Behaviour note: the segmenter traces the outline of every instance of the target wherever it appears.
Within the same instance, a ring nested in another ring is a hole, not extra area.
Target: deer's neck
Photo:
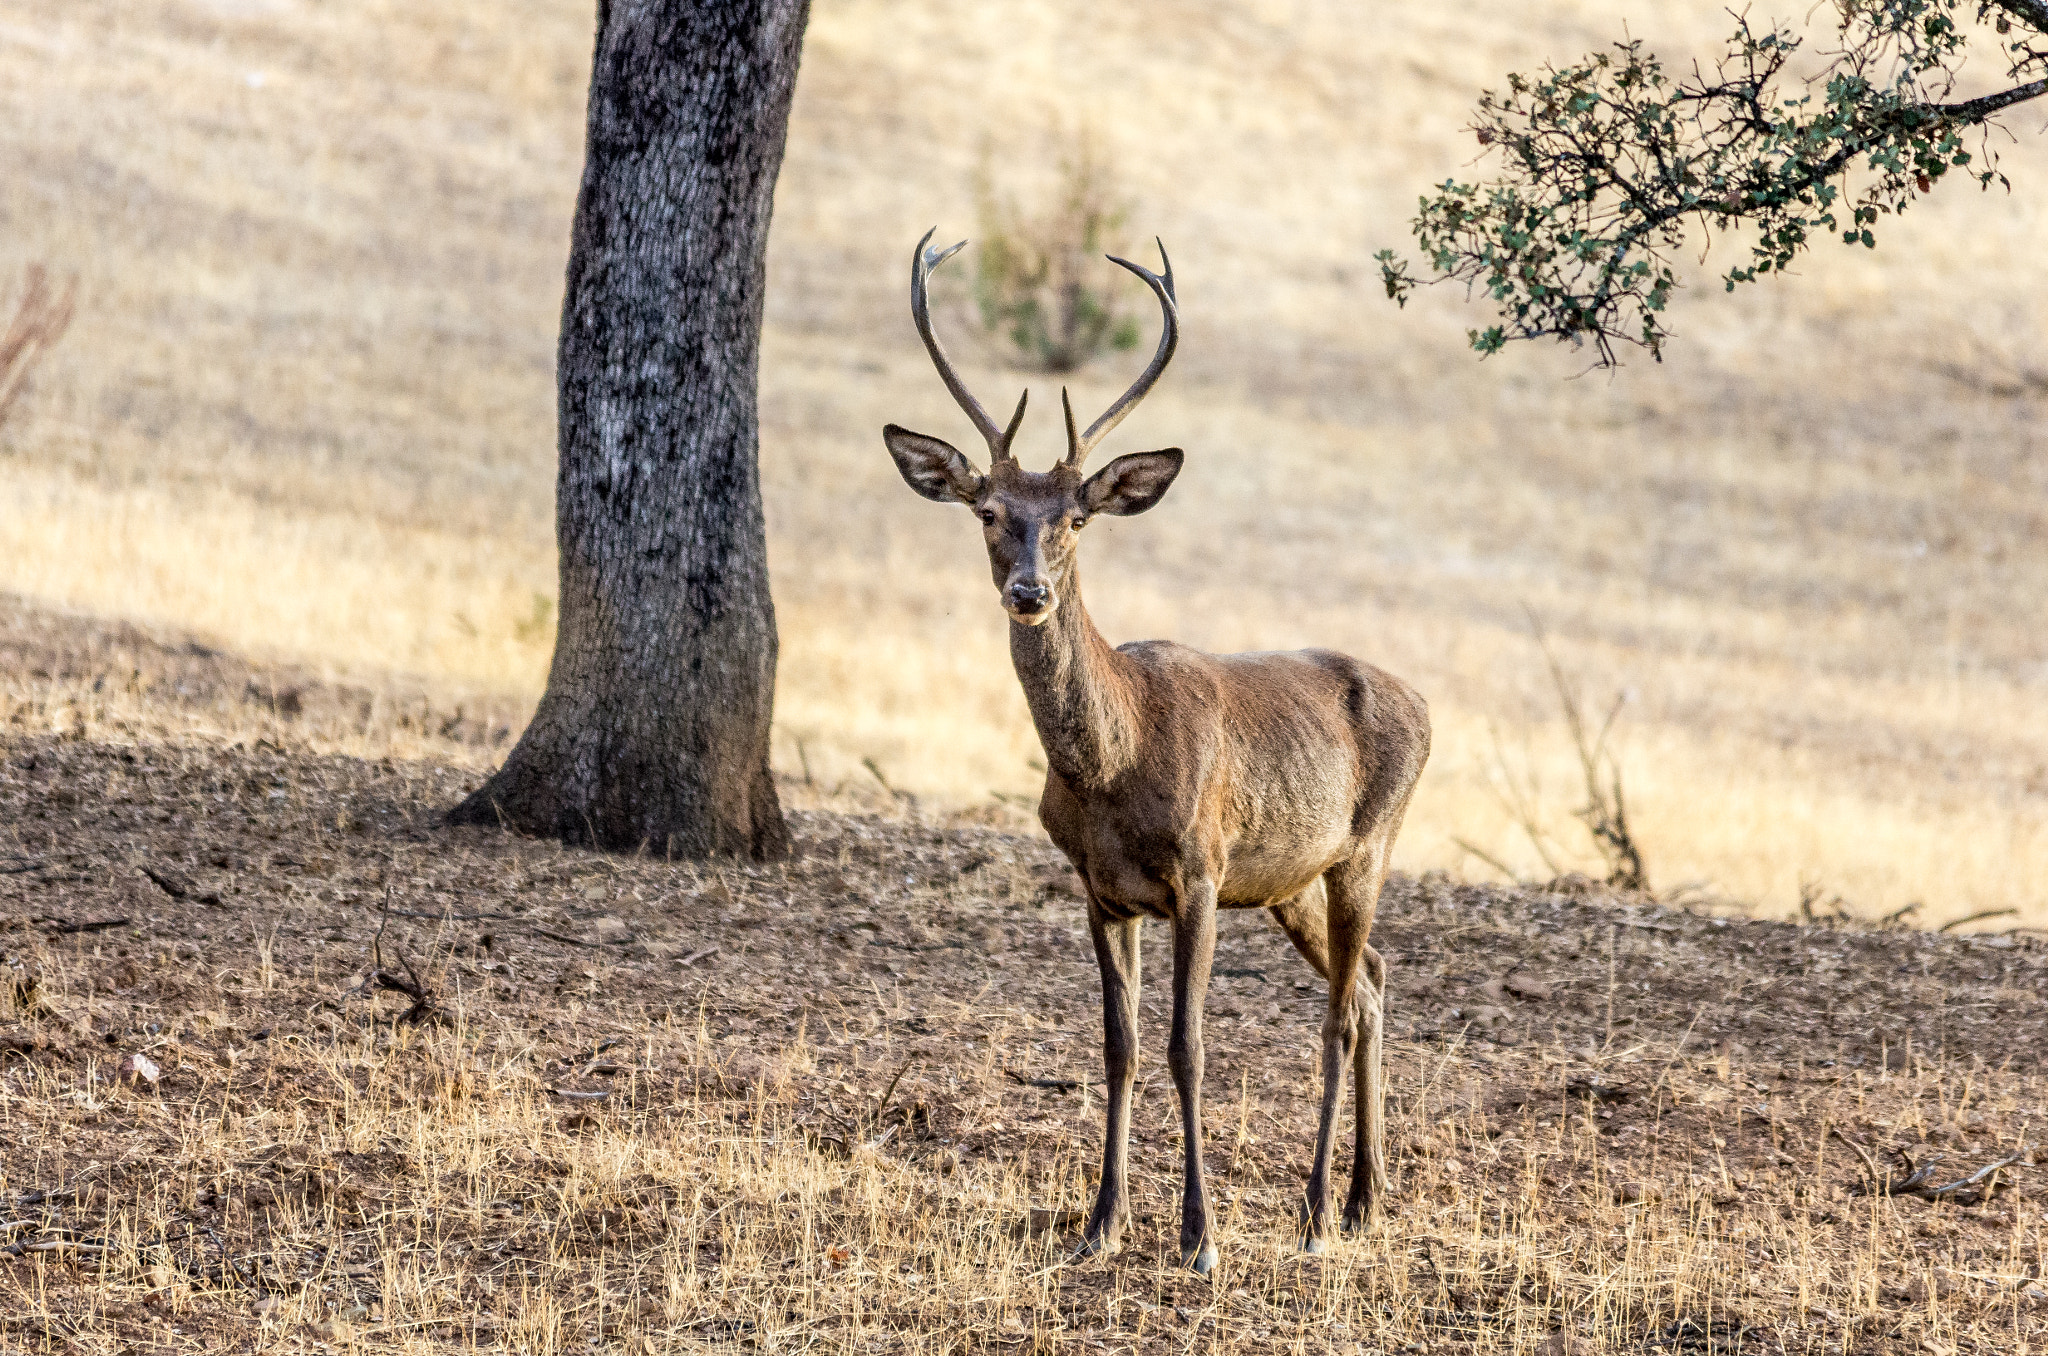
[[[1077,790],[1105,785],[1134,760],[1136,745],[1136,704],[1125,662],[1094,627],[1083,603],[1076,570],[1058,584],[1060,601],[1052,617],[1041,626],[1009,625],[1013,661],[1051,770]]]

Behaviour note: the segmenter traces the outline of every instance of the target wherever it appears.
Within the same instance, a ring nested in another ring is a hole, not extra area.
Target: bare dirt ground
[[[1147,937],[1146,1055],[1132,1159],[1139,1219],[1122,1257],[1063,1266],[1100,1138],[1097,980],[1071,875],[1042,836],[789,783],[798,855],[768,867],[611,857],[439,823],[493,743],[495,718],[422,713],[450,750],[441,761],[316,755],[303,731],[411,709],[403,701],[270,674],[180,643],[19,613],[0,629],[0,661],[17,684],[120,687],[163,720],[62,719],[18,696],[0,758],[0,1351],[320,1350],[1111,1351],[2040,1353],[2048,1350],[2048,1186],[2030,1154],[2048,1116],[2048,946],[2025,935],[1955,937],[1707,917],[1585,887],[1521,893],[1432,877],[1391,882],[1374,940],[1390,961],[1392,1215],[1371,1233],[1312,1260],[1290,1246],[1313,1124],[1318,985],[1261,915],[1226,918],[1208,1010],[1208,1160],[1221,1204],[1223,1265],[1208,1282],[1173,1267],[1177,1174],[1172,1087],[1160,1062],[1168,965],[1162,928]],[[2008,1159],[2006,1168],[1940,1200],[1875,1192],[1864,1155],[1893,1183],[1935,1159],[1934,1186]],[[181,703],[245,712],[249,738],[168,737]]]

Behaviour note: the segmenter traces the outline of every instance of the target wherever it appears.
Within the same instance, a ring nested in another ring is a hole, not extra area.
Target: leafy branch
[[[1422,201],[1412,229],[1434,276],[1418,277],[1392,249],[1376,254],[1388,296],[1402,305],[1420,284],[1454,281],[1485,292],[1501,323],[1468,332],[1473,348],[1490,356],[1511,341],[1546,337],[1594,347],[1602,366],[1616,363],[1616,344],[1636,344],[1660,358],[1667,335],[1662,316],[1678,283],[1672,260],[1692,231],[1746,234],[1749,257],[1722,275],[1726,290],[1785,268],[1821,234],[1874,248],[1876,225],[1951,174],[2005,186],[1994,157],[1965,148],[1966,133],[1990,126],[2004,110],[2048,92],[2048,2],[2040,0],[1837,0],[1838,41],[1815,76],[1797,80],[1787,72],[1804,40],[1787,26],[1753,27],[1744,13],[1709,75],[1698,66],[1676,78],[1635,39],[1572,64],[1508,78],[1507,91],[1483,94],[1473,129],[1479,144],[1504,162],[1496,178],[1476,185],[1448,179]],[[1951,100],[1956,75],[1972,38],[2001,48],[2011,85],[1981,98]]]

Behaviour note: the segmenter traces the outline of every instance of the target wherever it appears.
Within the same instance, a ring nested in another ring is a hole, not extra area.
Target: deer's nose
[[[1008,590],[1011,606],[1020,613],[1034,613],[1044,608],[1049,601],[1051,594],[1050,586],[1042,582],[1026,582],[1020,581],[1011,583]]]

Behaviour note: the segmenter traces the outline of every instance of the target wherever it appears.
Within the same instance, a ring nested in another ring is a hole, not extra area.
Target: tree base
[[[530,836],[558,839],[568,845],[685,859],[738,855],[760,862],[789,857],[792,845],[771,774],[764,759],[750,776],[721,775],[721,769],[671,762],[658,778],[598,778],[563,774],[564,759],[547,757],[523,739],[503,767],[446,815],[447,824],[496,826]],[[614,768],[631,765],[624,759],[610,761]]]

